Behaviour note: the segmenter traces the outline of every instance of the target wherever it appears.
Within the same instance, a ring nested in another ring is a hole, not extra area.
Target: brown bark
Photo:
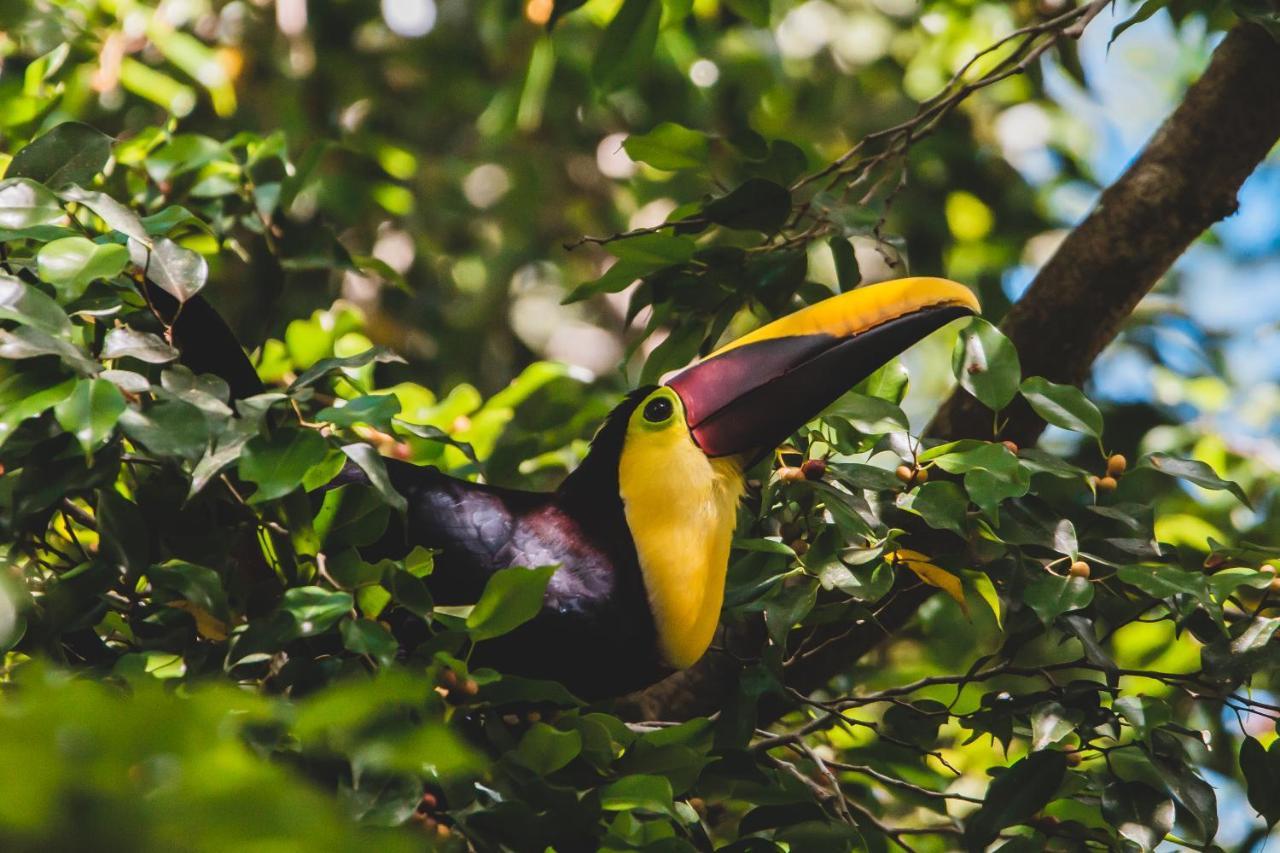
[[[1041,375],[1056,382],[1079,384],[1087,377],[1094,359],[1115,337],[1134,308],[1192,242],[1212,224],[1235,212],[1238,188],[1280,138],[1280,45],[1258,26],[1244,23],[1234,28],[1215,51],[1207,69],[1126,172],[1104,192],[1095,208],[1068,236],[1000,326],[1017,347],[1025,376]],[[624,701],[622,712],[644,719],[676,720],[713,712],[733,695],[739,667],[732,655],[712,651],[698,665]],[[860,624],[787,672],[788,684],[801,690],[814,689],[848,667],[908,621],[932,590],[919,586],[896,596],[874,623]],[[993,438],[991,412],[960,390],[942,406],[927,431],[937,438]],[[1030,446],[1045,426],[1020,399],[1008,411],[1009,420],[1000,437]],[[761,626],[753,624],[732,632],[723,639],[727,648],[759,649]]]

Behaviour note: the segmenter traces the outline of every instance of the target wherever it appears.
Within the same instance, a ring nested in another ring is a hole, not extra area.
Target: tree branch
[[[1237,190],[1280,138],[1280,45],[1256,24],[1238,24],[1217,48],[1207,69],[1121,178],[1108,188],[1087,218],[1073,230],[1000,326],[1018,348],[1025,376],[1040,375],[1057,382],[1081,384],[1096,357],[1113,340],[1138,302],[1204,230],[1235,211]],[[740,667],[734,655],[712,652],[696,666],[622,701],[621,712],[643,719],[679,720],[716,711],[735,694]],[[787,672],[788,685],[803,691],[815,689],[852,664],[909,621],[933,589],[921,586],[896,594],[875,620],[860,625],[816,654],[799,659]],[[937,438],[993,438],[991,413],[962,391],[943,404],[927,431]],[[1007,412],[1009,420],[1001,435],[1024,445],[1033,445],[1044,425],[1020,399]],[[750,655],[759,649],[764,630],[757,621],[724,634],[723,647]]]

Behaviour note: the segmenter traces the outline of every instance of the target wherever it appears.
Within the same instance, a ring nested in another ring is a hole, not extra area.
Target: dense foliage
[[[1207,848],[1225,821],[1244,850],[1280,820],[1277,673],[1276,488],[1267,466],[1224,441],[1211,420],[1153,405],[1103,412],[1080,390],[1022,374],[1016,352],[993,324],[1008,304],[1000,273],[1055,223],[1031,185],[983,141],[993,112],[1041,100],[1040,56],[1081,76],[1067,31],[1105,3],[1041,11],[1032,4],[694,2],[405,4],[431,17],[425,42],[396,13],[277,0],[276,6],[72,2],[7,4],[0,114],[7,153],[0,190],[0,640],[5,653],[0,711],[0,845],[5,849],[421,849],[425,838],[454,849],[1007,849],[1152,849],[1167,837]],[[975,285],[989,314],[926,342],[912,397],[901,361],[881,369],[756,471],[740,516],[724,621],[763,625],[754,648],[711,651],[739,658],[738,690],[711,719],[624,721],[611,703],[585,706],[559,686],[468,667],[470,650],[532,617],[550,569],[500,573],[474,608],[433,605],[428,550],[370,563],[359,553],[404,505],[385,478],[383,455],[505,484],[550,488],[573,464],[630,375],[650,381],[749,326],[861,282],[911,273],[945,273]],[[179,366],[168,313],[147,297],[146,280],[180,302],[205,295],[235,319],[269,391],[236,401],[223,380]],[[788,687],[788,670],[816,654],[814,628],[870,624],[905,588],[939,587],[910,628],[812,693]],[[947,375],[993,411],[990,436],[940,444],[908,418],[942,396]],[[807,53],[760,46],[807,16],[881,39],[878,54],[853,37]],[[1057,431],[1047,450],[1001,442],[1001,412],[1020,394]],[[1161,381],[1192,402],[1226,387],[1165,369]],[[320,491],[349,459],[375,484]],[[946,81],[978,48],[1026,26],[957,81]],[[1188,7],[1171,13],[1221,27],[1232,13]],[[1084,168],[1064,142],[1064,173]],[[556,336],[577,328],[596,349]],[[1170,4],[1146,3],[1133,24]]]

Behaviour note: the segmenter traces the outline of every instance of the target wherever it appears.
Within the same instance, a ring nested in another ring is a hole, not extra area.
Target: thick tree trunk
[[[1095,209],[1068,236],[1000,326],[1018,348],[1025,376],[1039,375],[1060,383],[1082,383],[1096,357],[1115,337],[1136,305],[1194,240],[1210,226],[1235,211],[1238,188],[1280,138],[1280,45],[1258,26],[1243,23],[1234,28],[1216,50],[1207,69],[1127,171],[1103,193]],[[732,655],[712,651],[698,665],[624,701],[624,712],[641,719],[676,720],[714,712],[734,693],[739,667]],[[837,631],[823,648],[788,671],[788,683],[800,690],[815,689],[849,666],[906,623],[933,590],[917,586],[896,596],[873,623],[862,624],[840,637]],[[993,438],[991,413],[960,390],[940,408],[927,432],[938,438]],[[1008,411],[1009,420],[1000,437],[1033,445],[1044,425],[1020,399]],[[723,638],[728,650],[758,648],[761,626],[750,625]]]

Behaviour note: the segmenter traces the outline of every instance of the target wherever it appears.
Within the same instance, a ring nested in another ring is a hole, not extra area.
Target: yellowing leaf
[[[887,556],[894,565],[905,566],[927,584],[942,590],[957,602],[967,618],[969,612],[962,585],[959,577],[929,562],[929,556],[916,551],[905,549],[899,549],[892,552],[888,552]]]
[[[194,618],[198,634],[202,637],[217,642],[225,641],[228,636],[228,628],[225,623],[213,616],[209,612],[187,600],[170,601],[168,606],[190,613]]]

